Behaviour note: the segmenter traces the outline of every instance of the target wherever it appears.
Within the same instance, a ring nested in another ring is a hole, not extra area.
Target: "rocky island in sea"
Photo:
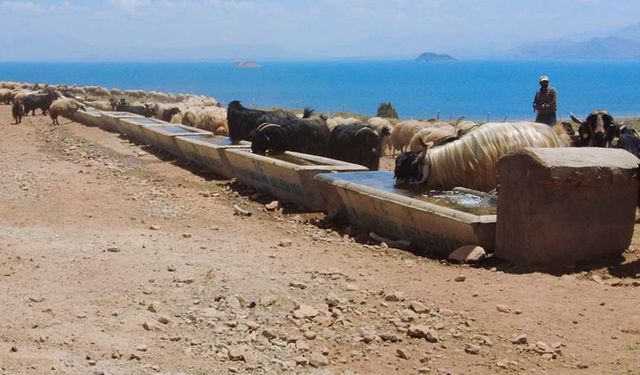
[[[416,61],[421,62],[439,62],[456,61],[456,59],[448,55],[444,54],[439,54],[431,52],[425,52],[416,58]]]
[[[237,61],[235,65],[238,68],[258,68],[261,66],[254,61],[243,60],[241,61]]]

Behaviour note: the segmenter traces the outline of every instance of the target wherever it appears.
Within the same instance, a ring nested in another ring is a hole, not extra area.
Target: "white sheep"
[[[107,101],[91,101],[93,102],[88,102],[87,104],[96,109],[103,111],[112,111],[112,107],[110,103]]]
[[[71,118],[74,113],[80,109],[86,110],[86,107],[81,103],[74,99],[68,98],[62,98],[54,101],[51,105],[49,109],[49,114],[52,120],[54,125],[59,125],[58,116],[62,116],[67,118]]]
[[[511,152],[528,147],[566,147],[570,145],[570,140],[562,131],[543,124],[528,122],[515,122],[513,123],[487,123],[457,140],[425,151],[419,154],[403,154],[404,158],[405,168],[409,165],[417,165],[417,176],[418,181],[430,189],[451,189],[459,186],[484,191],[490,191],[498,185],[497,164],[499,158]],[[404,179],[402,171],[407,171],[397,162],[396,173],[399,179]]]
[[[126,90],[123,95],[129,99],[146,99],[147,97],[147,93],[143,90]]]
[[[429,126],[424,127],[417,132],[412,138],[407,149],[412,152],[418,152],[424,150],[425,145],[428,148],[435,147],[451,141],[458,138],[458,129],[450,124],[441,122],[442,123],[435,123]]]
[[[217,135],[228,135],[227,113],[226,109],[217,107],[207,107],[207,108],[199,110],[196,115],[195,122],[195,126],[201,129],[208,130]]]
[[[375,128],[380,134],[384,134],[383,129],[387,129],[389,136],[383,137],[382,148],[383,154],[386,153],[387,149],[391,149],[391,140],[390,136],[393,132],[394,127],[392,123],[387,119],[380,117],[372,117],[367,120],[367,123]]]
[[[394,128],[391,134],[390,139],[391,145],[393,149],[393,154],[395,154],[396,150],[404,151],[409,144],[414,135],[423,128],[432,124],[432,123],[414,120],[405,120],[397,123]]]
[[[361,122],[361,120],[357,118],[353,117],[343,118],[345,117],[336,116],[327,119],[326,122],[327,127],[331,130],[338,125],[347,125]]]
[[[171,118],[170,123],[177,124],[182,124],[183,120],[183,114],[181,113],[175,113]]]
[[[112,88],[110,91],[111,96],[113,96],[117,97],[122,96],[122,91],[118,88]]]

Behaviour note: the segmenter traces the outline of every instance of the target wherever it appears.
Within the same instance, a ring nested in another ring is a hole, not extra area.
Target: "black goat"
[[[259,126],[265,123],[272,124],[282,124],[288,121],[298,119],[294,113],[282,110],[278,110],[268,111],[251,109],[244,107],[239,101],[235,100],[229,103],[227,110],[227,117],[229,132],[229,136],[232,142],[237,143],[242,140],[252,141],[252,132],[256,130]],[[314,110],[305,108],[304,114],[303,118],[309,118]]]

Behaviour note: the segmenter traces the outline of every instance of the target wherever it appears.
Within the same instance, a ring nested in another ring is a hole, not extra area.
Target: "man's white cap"
[[[542,82],[544,81],[549,82],[549,77],[545,75],[541,75],[543,76],[540,76],[539,81]]]

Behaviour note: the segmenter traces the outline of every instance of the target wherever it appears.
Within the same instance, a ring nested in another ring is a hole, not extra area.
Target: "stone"
[[[309,364],[314,367],[323,367],[329,365],[330,363],[329,359],[324,355],[318,352],[314,352],[310,354],[309,359]]]
[[[626,150],[607,148],[527,148],[501,158],[498,163],[498,174],[500,178],[500,193],[498,199],[495,256],[512,263],[524,265],[547,264],[559,265],[600,260],[607,257],[620,257],[630,244],[633,234],[640,181],[637,176],[638,159]]]
[[[183,238],[191,238],[192,236],[192,234],[190,233],[183,233]]]
[[[480,353],[480,346],[473,344],[467,344],[465,347],[465,351],[466,353],[475,355]]]
[[[109,252],[116,253],[120,252],[120,248],[116,246],[110,246],[112,247],[108,247],[107,250]]]
[[[385,301],[392,302],[400,302],[404,300],[405,298],[405,294],[399,291],[395,291],[395,292],[385,295]]]
[[[289,286],[293,288],[304,289],[308,288],[307,287],[307,284],[303,282],[298,281],[294,281],[289,283]]]
[[[229,348],[228,353],[229,360],[230,359],[235,361],[242,360],[244,357],[245,352],[247,348],[243,345],[237,345]]]
[[[407,332],[408,336],[415,338],[425,338],[429,342],[434,343],[438,341],[438,336],[436,332],[432,329],[425,325],[413,325],[409,327]]]
[[[294,310],[293,314],[294,318],[299,319],[312,318],[316,317],[319,313],[319,311],[313,307],[309,305],[300,305],[298,309]]]
[[[503,313],[511,313],[512,311],[510,307],[506,305],[502,304],[497,304],[496,307],[497,311]]]
[[[157,321],[163,324],[167,324],[171,321],[170,320],[168,317],[164,316],[160,316],[157,320],[159,320]]]
[[[281,247],[291,247],[293,243],[291,239],[282,239],[279,243],[278,245]]]
[[[448,257],[449,261],[461,263],[475,263],[481,261],[485,259],[487,254],[484,248],[480,246],[470,245],[466,245],[458,248],[451,252]]]
[[[418,315],[413,311],[408,309],[405,309],[400,312],[400,317],[403,322],[410,322],[414,321],[418,319]]]
[[[420,302],[416,301],[412,301],[410,304],[410,308],[415,312],[419,314],[427,313],[430,311],[429,310],[425,305]]]
[[[154,224],[150,225],[149,229],[152,230],[157,231],[161,229],[161,226],[159,225]]]
[[[526,344],[528,339],[528,338],[527,334],[517,334],[513,336],[511,341],[513,345],[514,344]]]
[[[407,349],[398,348],[397,350],[396,348],[396,354],[399,358],[403,359],[408,360],[412,357]]]
[[[280,204],[279,205],[279,201],[275,200],[265,205],[265,208],[269,211],[273,211],[279,208]]]
[[[136,350],[143,352],[146,352],[148,348],[147,347],[147,346],[143,344],[136,346]]]
[[[454,280],[456,282],[464,282],[466,280],[466,276],[462,275],[458,275],[460,276],[456,276]]]
[[[402,341],[401,340],[401,338],[397,335],[390,333],[384,333],[379,335],[379,336],[383,341],[388,342],[393,342],[393,343]]]
[[[360,334],[361,340],[365,343],[370,343],[374,341],[378,338],[378,336],[374,330],[369,327],[365,326],[364,326],[360,328]]]
[[[158,312],[158,303],[154,302],[152,302],[147,306],[147,310],[151,312],[156,313]]]
[[[303,366],[305,366],[309,364],[309,360],[306,357],[302,356],[298,356],[293,358],[294,362],[295,360],[296,365]]]
[[[174,265],[170,265],[167,267],[167,271],[170,272],[174,272],[176,271],[176,267]]]

